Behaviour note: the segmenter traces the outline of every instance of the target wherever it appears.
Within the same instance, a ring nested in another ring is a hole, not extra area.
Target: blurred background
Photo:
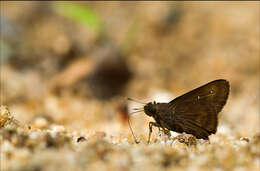
[[[146,102],[154,101],[161,102],[167,102],[184,93],[216,79],[225,79],[229,81],[231,86],[230,96],[224,109],[220,114],[220,125],[217,133],[226,133],[233,136],[253,136],[259,132],[259,54],[260,43],[259,26],[259,2],[205,2],[201,3],[195,2],[1,2],[0,48],[1,52],[1,75],[0,79],[1,93],[1,104],[7,105],[17,120],[25,124],[30,124],[47,129],[49,124],[38,124],[44,122],[62,125],[67,129],[84,132],[103,131],[113,135],[131,136],[127,123],[127,117],[134,107],[142,107],[142,104],[127,101],[127,97]],[[142,112],[131,116],[132,126],[137,136],[148,135],[148,123],[151,119]]]

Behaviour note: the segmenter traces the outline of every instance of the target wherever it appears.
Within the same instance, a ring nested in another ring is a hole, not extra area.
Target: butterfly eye
[[[150,108],[150,110],[148,110],[152,113],[155,113],[156,111],[155,107],[151,105]]]

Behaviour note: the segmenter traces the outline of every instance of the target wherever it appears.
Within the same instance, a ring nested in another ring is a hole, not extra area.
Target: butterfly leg
[[[148,141],[148,145],[150,143],[150,139],[152,131],[152,127],[154,126],[159,128],[160,131],[160,125],[158,123],[154,122],[149,122],[149,132]]]
[[[170,139],[171,135],[170,130],[166,130],[165,128],[162,128],[165,135],[167,135]]]

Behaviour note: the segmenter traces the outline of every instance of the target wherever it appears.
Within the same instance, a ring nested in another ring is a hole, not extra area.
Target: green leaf
[[[81,24],[85,25],[90,28],[96,30],[94,31],[101,32],[103,29],[103,25],[98,15],[91,9],[85,6],[82,6],[70,3],[56,3],[55,6],[56,9],[59,14],[69,18]]]

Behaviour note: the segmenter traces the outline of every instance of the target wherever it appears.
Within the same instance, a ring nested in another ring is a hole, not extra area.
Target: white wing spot
[[[196,97],[199,99],[200,99],[200,96]]]

